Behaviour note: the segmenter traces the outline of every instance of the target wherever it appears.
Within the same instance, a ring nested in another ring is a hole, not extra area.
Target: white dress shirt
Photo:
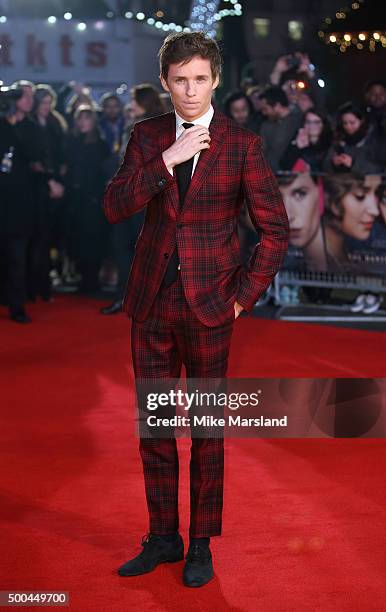
[[[175,110],[176,124],[176,141],[185,129],[182,124],[185,123],[191,123],[195,125],[200,125],[209,128],[210,123],[212,119],[214,113],[214,109],[211,104],[209,110],[205,114],[198,118],[192,121],[184,120]],[[192,176],[195,169],[199,158],[200,150],[194,157],[192,172]],[[169,172],[173,175],[173,169],[168,168]]]

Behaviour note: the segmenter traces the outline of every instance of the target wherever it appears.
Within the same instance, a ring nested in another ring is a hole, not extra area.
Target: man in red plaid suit
[[[105,190],[104,211],[110,223],[119,223],[146,207],[144,225],[136,245],[136,252],[129,275],[123,309],[132,317],[131,342],[135,379],[178,379],[185,364],[187,378],[222,378],[226,376],[233,323],[243,309],[248,313],[271,282],[281,265],[288,247],[288,220],[277,182],[263,155],[261,138],[237,125],[211,104],[212,94],[219,82],[221,58],[216,42],[200,32],[169,35],[159,51],[161,84],[170,93],[175,111],[135,124],[131,135],[122,165]],[[134,576],[153,570],[159,563],[184,560],[184,545],[178,530],[178,456],[175,438],[141,438],[139,448],[143,464],[146,495],[150,521],[149,533],[142,541],[143,551],[118,569],[120,576]],[[209,537],[220,535],[223,499],[224,450],[222,437],[192,438],[190,469],[190,542],[183,573],[184,585],[201,586],[214,576]],[[238,218],[244,199],[260,240],[247,265],[242,266],[237,229]]]

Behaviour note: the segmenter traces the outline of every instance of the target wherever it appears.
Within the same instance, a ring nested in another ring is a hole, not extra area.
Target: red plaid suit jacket
[[[171,146],[175,140],[175,114],[172,112],[137,123],[134,127],[129,140],[122,165],[106,188],[103,205],[105,214],[110,223],[118,223],[146,207],[145,221],[136,245],[134,258],[129,275],[123,309],[140,322],[146,319],[162,280],[172,251],[177,243],[183,284],[187,302],[198,318],[207,326],[217,326],[234,318],[234,303],[236,299],[248,313],[257,300],[270,284],[281,265],[288,247],[288,220],[277,182],[262,153],[262,141],[260,137],[240,127],[216,108],[209,129],[211,138],[210,149],[201,151],[181,212],[176,178],[169,173],[162,158],[162,152]],[[237,226],[240,209],[245,198],[251,219],[261,237],[246,267],[241,264]]]

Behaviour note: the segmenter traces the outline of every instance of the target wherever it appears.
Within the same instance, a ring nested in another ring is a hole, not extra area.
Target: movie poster
[[[379,175],[362,175],[350,173],[315,175],[309,173],[283,174],[277,176],[289,220],[290,230],[290,246],[283,266],[283,270],[299,271],[324,272],[339,276],[345,274],[375,276],[386,276],[386,177]]]

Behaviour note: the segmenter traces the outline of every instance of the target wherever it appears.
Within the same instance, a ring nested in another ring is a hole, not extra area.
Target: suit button
[[[169,254],[168,253],[164,253],[164,257],[166,260],[169,256]]]
[[[176,227],[179,229],[184,225],[181,223],[177,223]]]
[[[158,186],[163,187],[165,185],[166,181],[167,180],[163,178],[158,181]]]

